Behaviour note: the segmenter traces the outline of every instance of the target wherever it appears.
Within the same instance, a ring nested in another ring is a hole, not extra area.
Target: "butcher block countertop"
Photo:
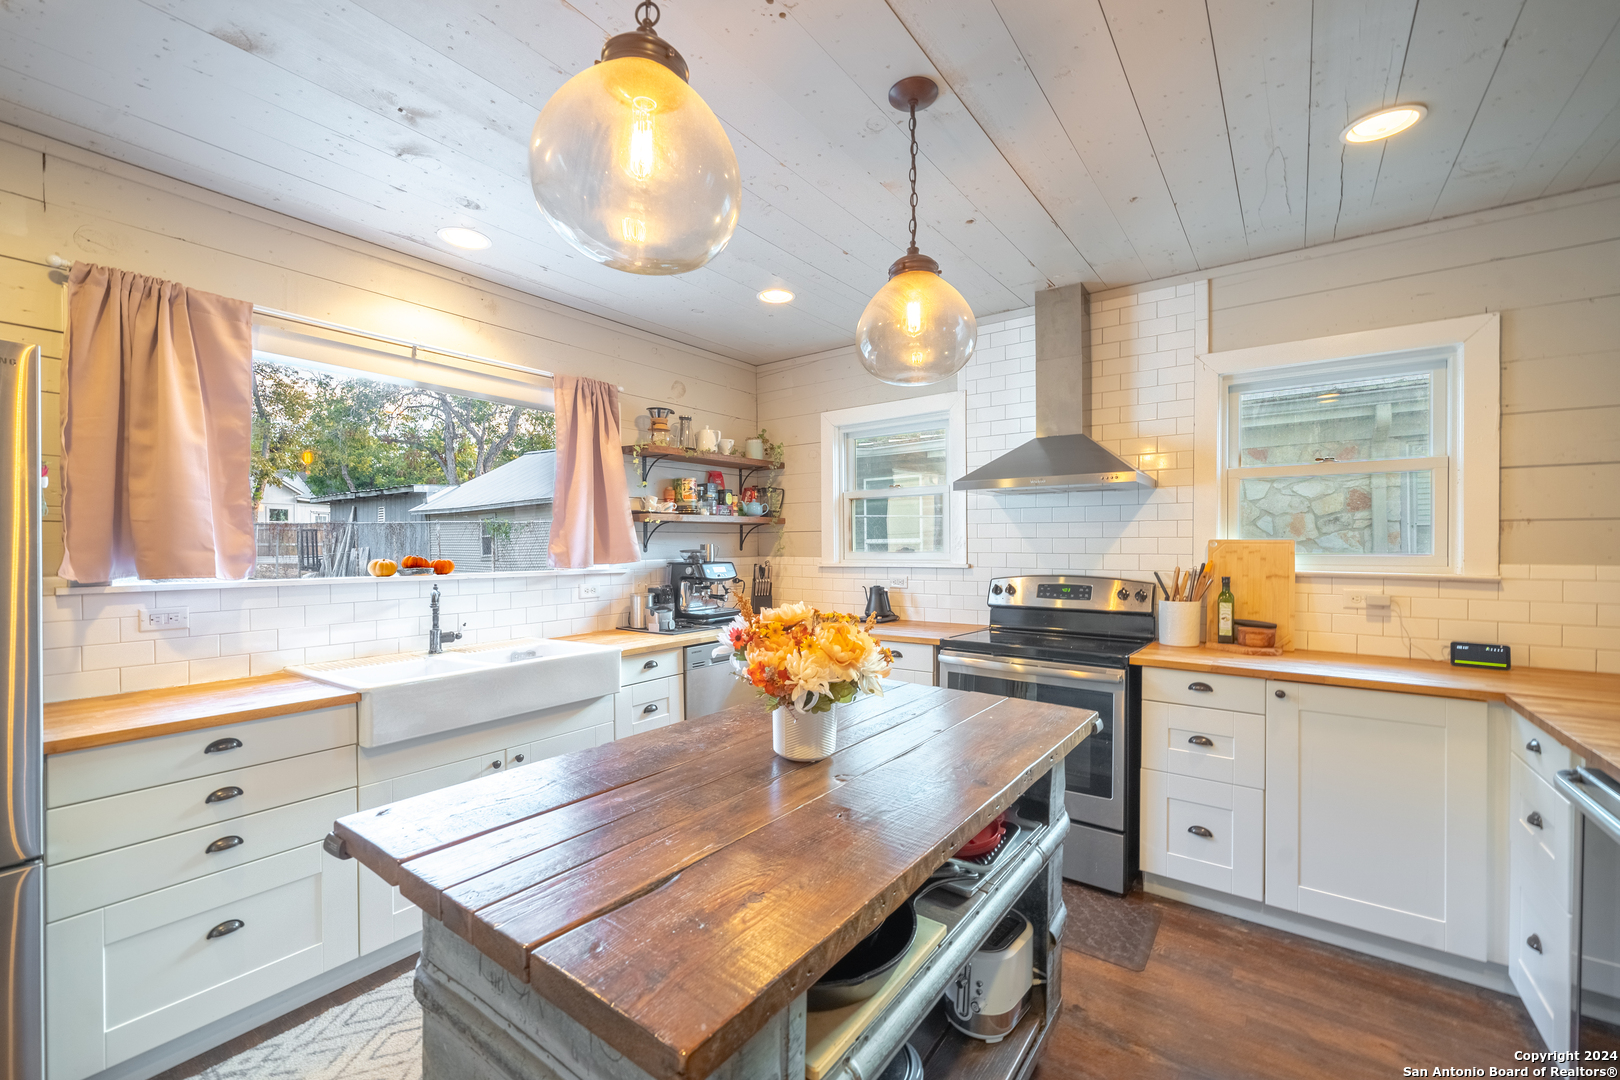
[[[46,755],[358,702],[361,695],[284,672],[271,675],[51,703],[44,706],[44,751]]]
[[[1506,671],[1452,666],[1444,662],[1309,651],[1288,652],[1280,656],[1251,656],[1204,648],[1174,648],[1152,644],[1132,655],[1132,664],[1156,667],[1501,702],[1506,703],[1598,767],[1620,776],[1620,676],[1544,668],[1516,668]]]
[[[720,627],[716,627],[679,634],[657,634],[620,629],[573,635],[562,639],[619,648],[625,657],[714,641]],[[884,643],[895,642],[937,645],[942,639],[983,629],[980,625],[953,624],[911,620],[876,625],[873,632],[875,637]]]
[[[704,1077],[723,1062],[928,878],[929,874],[1086,736],[1093,713],[1048,704],[904,684],[841,709],[837,753],[821,763],[795,763],[773,755],[768,712],[753,703],[344,818],[334,826],[343,850],[403,890],[404,895],[655,1077]]]

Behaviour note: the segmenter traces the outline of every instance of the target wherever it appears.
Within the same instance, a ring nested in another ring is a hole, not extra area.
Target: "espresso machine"
[[[697,549],[681,551],[687,558],[681,562],[669,562],[670,586],[673,592],[675,620],[678,627],[691,628],[725,623],[736,617],[739,612],[732,595],[735,586],[741,584],[733,561],[715,559],[713,545],[706,544]]]

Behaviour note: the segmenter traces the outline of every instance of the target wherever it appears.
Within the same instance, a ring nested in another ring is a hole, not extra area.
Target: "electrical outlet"
[[[161,631],[189,628],[189,609],[185,608],[159,610],[143,610],[140,614],[140,630],[145,631]]]
[[[886,587],[890,589],[898,589],[903,590],[908,587],[908,576],[891,576],[887,582]]]
[[[599,586],[595,584],[590,584],[582,583],[578,585],[578,598],[582,600],[596,599],[599,598]]]
[[[1382,611],[1387,612],[1391,606],[1391,598],[1384,594],[1366,589],[1347,591],[1344,595],[1344,603],[1347,608],[1371,611]]]
[[[1354,591],[1349,591],[1344,594],[1344,605],[1349,608],[1356,609],[1365,608],[1367,600],[1367,593],[1363,590],[1358,590]]]

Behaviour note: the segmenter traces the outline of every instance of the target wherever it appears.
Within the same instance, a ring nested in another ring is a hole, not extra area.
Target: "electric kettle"
[[[882,586],[874,585],[865,589],[866,603],[865,615],[870,616],[876,614],[876,622],[883,623],[897,621],[899,617],[892,610],[886,589]]]

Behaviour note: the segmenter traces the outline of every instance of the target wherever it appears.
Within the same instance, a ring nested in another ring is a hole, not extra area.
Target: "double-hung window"
[[[1437,352],[1374,362],[1315,365],[1267,377],[1232,381],[1227,388],[1226,536],[1245,539],[1292,539],[1304,564],[1353,559],[1367,568],[1416,569],[1446,564],[1449,519],[1447,493],[1451,470],[1448,435],[1450,353]]]
[[[949,486],[965,470],[960,394],[949,394],[823,414],[823,561],[848,564],[956,564],[965,557],[964,499]]]

